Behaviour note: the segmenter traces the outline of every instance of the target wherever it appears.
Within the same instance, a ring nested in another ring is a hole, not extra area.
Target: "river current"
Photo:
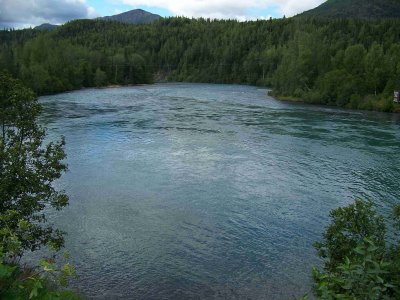
[[[67,232],[66,245],[79,275],[71,284],[90,298],[105,299],[292,299],[310,291],[311,267],[320,263],[311,244],[320,239],[325,226],[329,225],[329,210],[346,205],[358,198],[371,199],[381,213],[387,213],[400,199],[400,119],[397,115],[366,112],[280,102],[268,96],[266,90],[248,86],[170,83],[145,86],[84,90],[39,98],[45,109],[40,122],[47,127],[50,139],[65,135],[69,170],[56,185],[70,196],[70,206],[51,216],[55,225]]]

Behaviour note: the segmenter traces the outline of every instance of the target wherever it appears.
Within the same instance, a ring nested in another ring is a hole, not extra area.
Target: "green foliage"
[[[58,179],[66,169],[66,165],[62,162],[65,157],[63,138],[60,142],[44,145],[45,131],[35,122],[41,109],[34,93],[19,81],[12,78],[7,74],[0,73],[0,222],[0,299],[78,299],[71,292],[56,291],[57,285],[67,286],[69,276],[74,275],[74,269],[68,264],[58,268],[53,259],[43,259],[37,268],[22,267],[17,263],[26,250],[34,251],[44,246],[56,251],[63,246],[63,239],[62,232],[46,225],[46,213],[52,208],[58,210],[68,205],[68,197],[62,192],[56,191],[53,185],[54,180]]]
[[[376,299],[395,298],[394,294],[399,295],[399,283],[391,276],[392,272],[389,260],[385,260],[384,256],[380,250],[380,247],[377,246],[370,240],[366,238],[358,246],[351,251],[352,259],[346,258],[344,262],[338,264],[329,272],[324,273],[313,268],[313,276],[316,282],[316,293],[320,298],[325,299]]]
[[[68,283],[68,278],[76,273],[74,270],[69,264],[66,264],[60,268],[57,267],[53,260],[42,260],[37,268],[20,267],[19,265],[11,263],[7,263],[3,254],[0,250],[0,299],[25,299],[40,300],[44,299],[53,300],[77,300],[82,298],[75,293],[67,290],[60,290],[56,287],[61,283],[65,287]]]
[[[400,6],[400,2],[397,0],[350,0],[352,1],[344,0],[328,0],[318,7],[300,14],[298,17],[312,17],[335,18],[363,18],[368,19],[391,18],[399,18],[400,14],[399,10]]]
[[[51,32],[43,32],[32,30],[0,31],[0,69],[6,69],[40,94],[59,92],[84,87],[124,84],[151,83],[155,73],[158,79],[166,79],[179,81],[252,84],[272,87],[275,95],[301,99],[306,102],[353,108],[386,111],[397,111],[397,107],[390,101],[394,90],[400,89],[400,20],[313,19],[301,18],[247,22],[202,19],[166,18],[147,25],[133,25],[97,20],[79,20],[68,23]]]
[[[53,244],[57,249],[63,245],[62,233],[49,226],[45,226],[46,218],[44,211],[50,208],[61,209],[68,204],[68,197],[62,192],[57,192],[52,184],[66,170],[66,166],[62,161],[65,157],[63,139],[56,143],[52,142],[44,146],[45,131],[37,124],[36,120],[41,109],[33,92],[22,85],[20,81],[13,79],[8,74],[0,74],[0,172],[1,176],[0,181],[0,242],[3,241],[3,250],[8,254],[19,255],[25,250],[37,250],[43,245]],[[14,236],[21,244],[16,246],[13,239],[5,241],[5,236]]]
[[[352,250],[354,249],[367,238],[368,238],[383,251],[384,243],[384,239],[386,231],[385,224],[382,216],[378,216],[370,202],[364,202],[358,199],[355,203],[343,208],[334,209],[330,214],[332,220],[332,224],[325,231],[322,242],[315,243],[315,246],[318,251],[319,256],[326,260],[325,269],[330,270],[339,264],[344,262],[346,258],[352,258],[353,253]]]
[[[100,87],[105,85],[107,82],[107,77],[106,73],[98,68],[96,71],[94,79],[94,84],[96,87]]]
[[[359,200],[345,208],[339,208],[331,212],[332,223],[324,234],[323,241],[315,245],[319,255],[324,261],[324,271],[313,268],[313,276],[315,283],[315,294],[320,299],[398,299],[400,295],[400,242],[392,238],[388,238],[383,217],[374,210],[371,203]],[[400,208],[396,207],[394,214],[394,219],[397,225],[399,224],[399,214]],[[388,246],[389,242],[393,245]]]

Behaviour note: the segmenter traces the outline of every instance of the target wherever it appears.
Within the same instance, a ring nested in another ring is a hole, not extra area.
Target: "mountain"
[[[38,30],[49,31],[55,30],[58,26],[59,27],[58,25],[54,25],[49,23],[45,23],[43,24],[42,24],[38,26],[34,27],[34,29]]]
[[[98,19],[116,21],[123,23],[134,24],[146,24],[151,23],[161,18],[161,16],[154,14],[151,13],[141,9],[137,9],[129,11],[123,13],[111,16],[107,16]]]
[[[153,22],[163,17],[156,14],[151,13],[141,9],[137,9],[129,11],[120,14],[109,16],[101,17],[96,19],[103,20],[108,20],[131,24],[147,24]],[[54,25],[49,23],[45,23],[33,28],[37,30],[51,31],[60,26],[58,25]]]
[[[334,18],[347,18],[370,19],[399,18],[400,18],[400,0],[328,0],[316,8],[302,13],[296,16],[299,17],[311,17]]]

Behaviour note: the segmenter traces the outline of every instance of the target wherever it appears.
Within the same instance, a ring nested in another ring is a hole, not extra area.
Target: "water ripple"
[[[351,202],[358,197],[373,199],[381,211],[388,211],[399,199],[398,179],[400,175],[400,121],[398,116],[279,102],[267,96],[265,90],[245,86],[186,84],[163,84],[150,86],[109,89],[91,89],[40,98],[45,108],[41,122],[48,127],[50,137],[66,136],[69,171],[58,184],[71,195],[71,205],[65,210],[52,215],[53,221],[68,233],[66,242],[79,276],[72,284],[93,299],[291,299],[301,296],[310,289],[310,267],[319,263],[312,246],[329,222],[328,214],[331,209]]]

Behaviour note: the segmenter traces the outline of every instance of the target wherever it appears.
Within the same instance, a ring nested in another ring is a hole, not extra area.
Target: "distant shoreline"
[[[267,95],[276,99],[283,102],[288,102],[293,103],[310,105],[317,106],[329,107],[336,108],[353,111],[357,111],[372,112],[390,114],[396,114],[396,115],[400,113],[400,105],[396,105],[396,106],[393,111],[382,111],[371,109],[363,109],[347,107],[341,107],[336,105],[332,105],[321,103],[311,103],[304,100],[303,99],[289,96],[284,96],[271,94],[270,90],[267,94]]]
[[[341,107],[339,106],[320,103],[311,103],[299,98],[288,96],[277,95],[273,93],[273,90],[266,87],[262,87],[268,90],[267,91],[266,95],[271,97],[279,101],[300,104],[304,104],[308,105],[326,107],[337,108],[351,111],[355,111],[372,112],[390,114],[394,114],[398,115],[400,112],[400,105],[393,110],[389,112],[385,111],[362,109],[357,109],[346,107]],[[115,88],[132,87],[149,86],[157,84],[179,83],[196,84],[219,84],[217,83],[195,82],[187,82],[165,81],[157,81],[152,83],[134,84],[113,84],[104,86],[96,87],[83,87],[76,89],[69,90],[62,92],[53,93],[38,95],[38,97],[44,96],[48,96],[60,94],[73,92],[82,90],[93,89],[108,89]],[[246,86],[252,86],[254,85],[243,84]],[[227,84],[235,84],[233,83],[224,83]],[[258,85],[253,87],[259,87]]]

